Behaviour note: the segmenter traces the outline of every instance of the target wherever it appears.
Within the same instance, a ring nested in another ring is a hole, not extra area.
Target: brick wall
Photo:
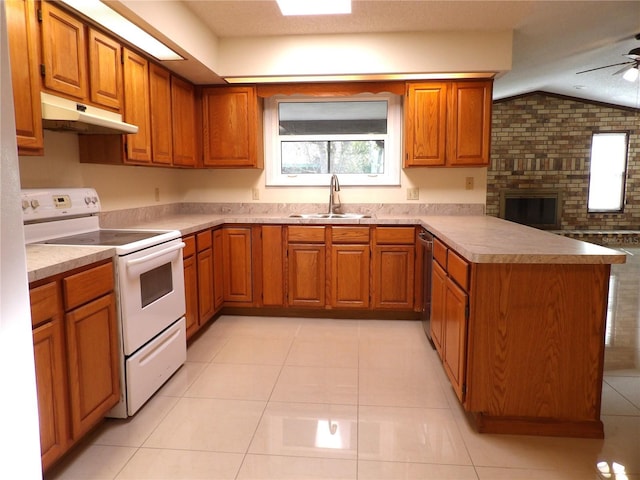
[[[486,211],[488,215],[499,216],[499,196],[502,189],[554,188],[561,189],[563,197],[561,225],[562,230],[640,230],[640,111],[583,102],[577,99],[541,93],[535,93],[494,103],[493,110],[491,164],[488,170]],[[591,134],[609,131],[630,131],[626,194],[626,204],[623,213],[611,214],[587,214],[587,198],[589,173]]]

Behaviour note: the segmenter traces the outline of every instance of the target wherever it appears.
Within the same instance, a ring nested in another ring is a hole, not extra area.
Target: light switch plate
[[[419,188],[415,187],[411,187],[413,188],[407,188],[407,199],[410,200],[418,200],[419,198]]]
[[[256,187],[252,188],[252,199],[255,200],[259,200],[260,198],[260,192],[259,188],[254,188]]]

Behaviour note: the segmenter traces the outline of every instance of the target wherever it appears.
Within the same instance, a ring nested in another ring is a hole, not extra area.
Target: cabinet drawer
[[[319,243],[324,243],[325,239],[325,226],[289,226],[287,236],[289,242]]]
[[[63,292],[65,310],[68,311],[90,301],[106,294],[113,290],[114,280],[112,263],[108,263],[103,265],[72,275],[63,279]]]
[[[377,244],[415,244],[415,231],[414,227],[377,227],[375,230],[375,239]]]
[[[197,251],[199,252],[206,249],[211,248],[212,244],[212,239],[211,230],[200,232],[196,234],[196,239]]]
[[[369,243],[369,234],[370,230],[369,227],[332,227],[331,236],[333,243]]]
[[[35,288],[30,289],[30,297],[32,324],[33,327],[50,320],[58,313],[58,296],[57,285],[54,281]]]
[[[445,269],[447,268],[447,246],[436,238],[434,238],[433,243],[433,256],[436,261]]]
[[[190,235],[182,239],[185,244],[185,246],[183,250],[183,258],[186,258],[195,254],[196,250],[196,244],[195,237],[194,235]]]
[[[447,256],[447,269],[449,276],[465,290],[469,291],[469,263],[461,257],[451,250],[449,250]]]

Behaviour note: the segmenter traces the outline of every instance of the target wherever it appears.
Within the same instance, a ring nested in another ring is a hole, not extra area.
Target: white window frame
[[[386,93],[377,94],[361,94],[345,97],[283,96],[275,96],[265,99],[264,124],[265,172],[266,186],[325,186],[329,184],[331,173],[323,174],[301,174],[293,175],[281,174],[281,142],[294,139],[301,140],[358,140],[385,139],[385,174],[339,174],[340,185],[359,186],[400,186],[400,178],[402,143],[402,96]],[[279,136],[278,105],[283,102],[301,102],[374,101],[386,100],[388,105],[387,120],[387,135],[315,135],[308,138],[304,136]]]
[[[615,132],[598,132],[592,134],[588,196],[587,203],[588,213],[623,213],[624,209],[626,185],[626,173],[628,165],[629,132],[619,131]],[[597,152],[594,146],[597,137],[614,137],[624,137],[624,148],[616,152],[602,152],[600,147]],[[614,153],[621,156],[612,160],[621,168],[612,169],[612,161],[611,157]],[[604,197],[612,203],[606,206],[597,202]]]

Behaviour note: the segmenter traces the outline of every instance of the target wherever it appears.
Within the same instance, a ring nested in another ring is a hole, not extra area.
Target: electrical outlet
[[[159,202],[160,200],[160,191],[159,187],[155,187],[154,192],[154,197],[156,202]]]
[[[465,182],[465,189],[470,190],[472,190],[474,187],[474,177],[466,177]]]
[[[407,188],[407,199],[410,200],[418,200],[419,198],[419,188],[415,187],[411,188]]]
[[[253,189],[252,187],[252,199],[255,200],[259,200],[260,198],[260,192],[259,188],[254,187]]]

